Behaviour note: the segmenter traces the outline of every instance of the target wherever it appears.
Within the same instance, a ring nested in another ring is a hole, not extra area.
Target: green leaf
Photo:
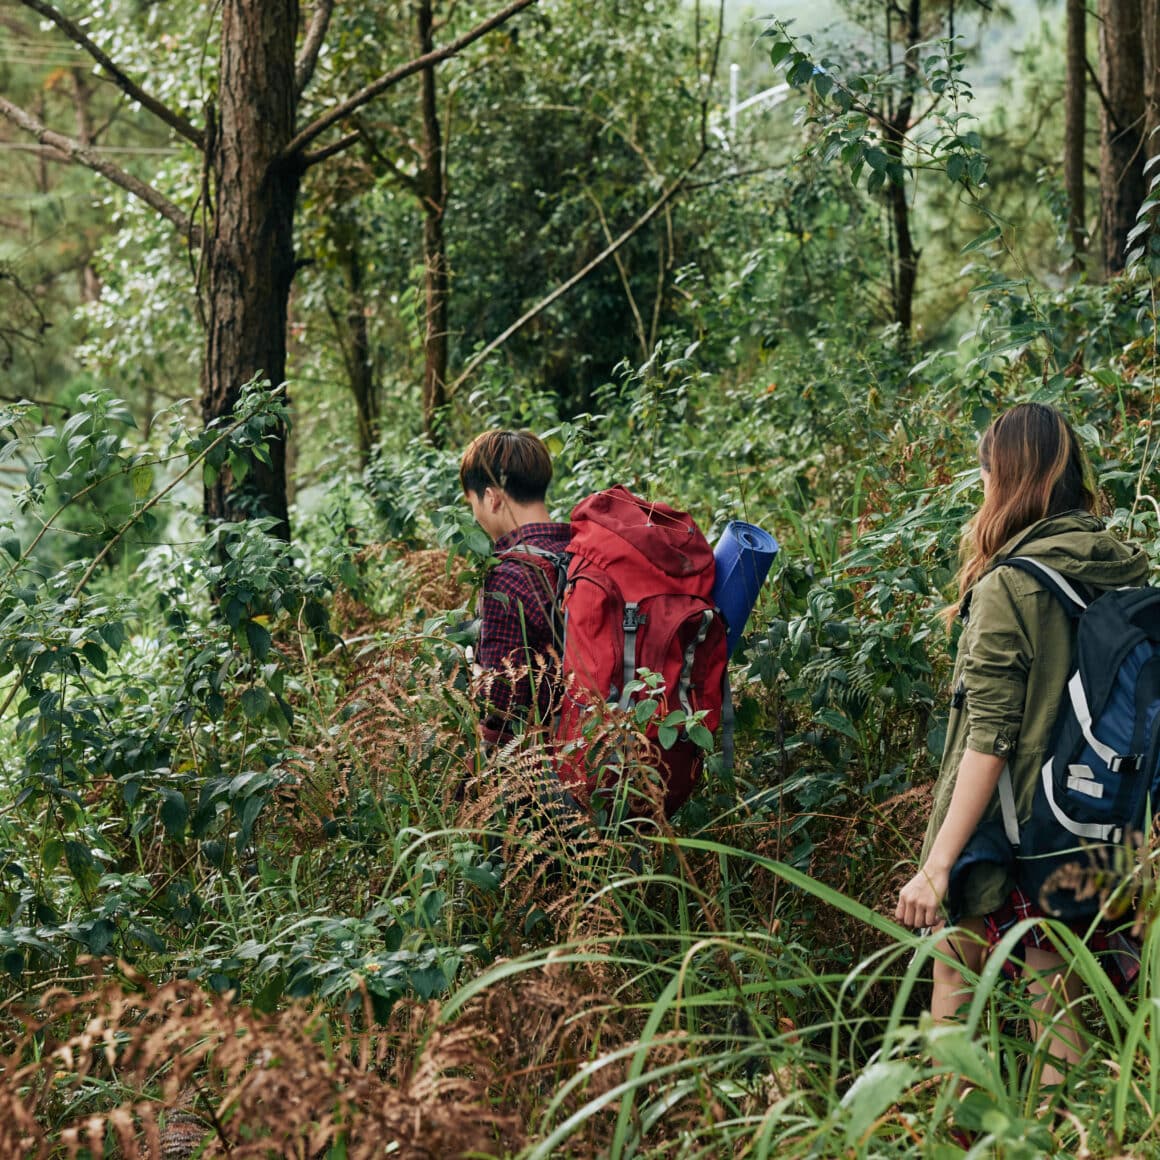
[[[637,703],[634,709],[634,718],[637,725],[642,727],[646,725],[655,714],[658,708],[658,703],[654,700],[650,698]]]
[[[167,788],[161,790],[162,800],[160,811],[161,821],[168,835],[179,840],[183,837],[188,817],[188,808],[184,795],[178,790]]]
[[[125,630],[123,622],[110,622],[100,626],[97,631],[113,653],[118,653],[125,641]]]
[[[243,692],[241,698],[241,707],[246,718],[251,721],[258,721],[268,712],[273,702],[270,694],[264,687],[252,686]]]
[[[798,87],[806,83],[814,74],[814,65],[804,54],[797,54],[796,61],[789,70],[787,77],[788,82],[791,86]]]
[[[0,547],[14,560],[19,560],[22,552],[21,543],[18,537],[13,536],[11,537],[5,537],[0,543]]]
[[[792,42],[782,40],[774,43],[770,49],[769,56],[771,65],[775,67],[783,61],[792,49]]]
[[[431,966],[416,969],[410,972],[408,980],[412,987],[422,1000],[429,999],[448,985],[443,970],[440,966]]]
[[[82,646],[82,653],[94,668],[99,672],[103,674],[107,672],[108,666],[104,651],[95,641],[87,641]]]
[[[661,724],[658,729],[658,741],[662,749],[669,749],[676,743],[678,736],[678,731],[675,727],[665,724]]]
[[[691,741],[704,751],[711,752],[714,747],[714,738],[710,730],[699,721],[688,726],[688,735]]]
[[[817,711],[814,715],[814,719],[820,723],[856,741],[860,739],[856,728],[844,714],[832,708],[824,708]]]
[[[250,462],[247,456],[243,454],[232,454],[229,458],[229,466],[234,479],[235,484],[239,485],[244,482],[249,473],[250,467]]]
[[[847,1118],[845,1127],[847,1144],[853,1146],[859,1143],[877,1120],[897,1102],[905,1091],[915,1082],[919,1073],[912,1065],[899,1060],[875,1062],[864,1069],[841,1100],[841,1107]]]
[[[51,874],[59,864],[64,851],[63,842],[57,838],[50,838],[44,845],[41,856],[43,868],[47,874]]]
[[[253,655],[260,661],[265,660],[269,652],[272,638],[270,632],[260,624],[251,619],[247,621],[245,627],[247,643]]]
[[[153,470],[151,465],[140,465],[132,469],[131,480],[135,498],[140,500],[148,496],[152,488],[153,476]]]
[[[960,252],[964,254],[975,252],[984,248],[999,238],[1002,232],[1000,226],[993,226],[982,233],[978,235],[964,246]]]

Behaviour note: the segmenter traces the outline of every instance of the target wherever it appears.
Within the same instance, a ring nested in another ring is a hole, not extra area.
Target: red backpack
[[[690,516],[666,505],[641,500],[621,485],[587,497],[573,509],[566,583],[562,600],[564,620],[563,694],[556,730],[559,779],[583,800],[606,782],[590,749],[591,712],[606,702],[629,710],[643,693],[624,691],[642,667],[662,676],[658,709],[647,724],[647,736],[654,745],[656,765],[665,786],[665,811],[670,815],[690,796],[699,775],[704,753],[682,730],[673,744],[662,748],[658,735],[661,724],[672,710],[707,711],[701,723],[711,732],[718,731],[726,701],[726,625],[711,599],[716,569],[712,549]]]

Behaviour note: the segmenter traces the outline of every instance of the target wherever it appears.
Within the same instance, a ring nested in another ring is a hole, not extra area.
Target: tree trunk
[[[82,146],[89,147],[95,143],[94,138],[90,105],[93,93],[88,81],[89,71],[74,67],[70,71],[76,115],[76,139]],[[86,304],[94,303],[100,298],[101,287],[100,278],[87,254],[79,272],[79,284],[80,300]],[[146,413],[151,422],[152,412],[151,407]]]
[[[443,145],[437,105],[436,70],[433,64],[421,71],[422,162],[418,183],[424,218],[423,235],[426,309],[425,314],[423,405],[424,432],[436,443],[441,440],[436,418],[446,402],[446,382],[448,362],[448,276],[444,230],[446,198]],[[424,55],[434,50],[432,0],[420,0],[417,10],[420,54]]]
[[[371,347],[363,259],[358,240],[358,229],[347,229],[339,245],[340,261],[347,280],[348,301],[345,323],[334,313],[337,336],[355,405],[358,448],[361,466],[368,466],[381,429],[381,402],[375,364]]]
[[[1086,247],[1085,214],[1085,168],[1086,102],[1086,0],[1067,0],[1066,19],[1066,61],[1064,151],[1063,163],[1065,188],[1068,202],[1068,232],[1075,254],[1082,255]]]
[[[1127,233],[1134,225],[1145,192],[1143,134],[1145,119],[1141,0],[1100,0],[1100,76],[1102,89],[1100,170],[1103,267],[1105,275],[1111,275],[1124,268]]]
[[[915,246],[910,228],[909,215],[908,186],[905,182],[889,184],[889,192],[895,248],[895,273],[892,280],[894,321],[898,324],[905,338],[909,339],[913,323],[913,303],[917,281],[917,270],[920,252]],[[884,142],[886,152],[901,163],[913,108],[915,91],[918,80],[918,63],[915,47],[920,43],[921,0],[909,0],[905,24],[905,53],[903,64],[905,83],[902,98],[885,125]]]
[[[219,113],[212,140],[207,142],[214,197],[212,232],[207,242],[207,328],[203,380],[203,417],[207,424],[232,413],[245,382],[259,375],[276,386],[284,382],[288,299],[294,271],[293,221],[300,176],[298,167],[277,161],[295,130],[295,44],[298,21],[298,0],[223,0],[222,13]],[[268,442],[269,464],[250,456],[244,480],[234,478],[225,469],[205,493],[205,513],[208,519],[233,520],[257,516],[273,516],[276,534],[289,538],[285,460],[286,446],[284,429]]]
[[[1160,154],[1160,0],[1142,0],[1142,31],[1145,109],[1144,150],[1146,160]],[[1156,168],[1148,170],[1146,183],[1150,184],[1157,175]]]

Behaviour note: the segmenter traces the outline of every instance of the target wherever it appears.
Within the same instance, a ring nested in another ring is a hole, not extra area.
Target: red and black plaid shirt
[[[536,702],[539,720],[546,721],[551,712],[558,661],[556,653],[559,642],[553,640],[554,570],[543,560],[511,549],[522,543],[560,554],[566,550],[572,532],[569,523],[529,523],[504,535],[495,542],[494,553],[500,560],[486,576],[481,596],[482,624],[477,660],[486,673],[482,685],[481,718],[485,739],[495,742],[511,735],[513,721],[525,718],[533,703],[532,684],[536,684]]]

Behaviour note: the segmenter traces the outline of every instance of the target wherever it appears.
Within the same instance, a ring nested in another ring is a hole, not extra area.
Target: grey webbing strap
[[[733,771],[734,761],[734,709],[727,665],[723,679],[723,698],[721,722],[721,743],[723,766],[723,773],[728,775]]]
[[[561,623],[562,602],[567,582],[568,564],[570,557],[567,552],[556,552],[535,544],[520,542],[505,550],[503,556],[518,554],[536,557],[547,561],[553,565],[556,572],[556,583],[551,587],[547,611],[553,641],[562,654],[564,645],[565,625]],[[546,580],[541,569],[537,567],[536,571]]]
[[[636,677],[636,636],[638,628],[645,618],[639,617],[639,603],[626,603],[623,623],[624,639],[622,689],[619,704],[620,709],[626,709],[631,702],[631,694],[628,690],[629,685]]]
[[[684,651],[682,667],[678,683],[678,700],[685,713],[691,713],[692,709],[689,695],[691,687],[691,677],[697,648],[705,640],[715,614],[712,610],[706,609],[702,612],[700,628],[694,638],[689,642]]]
[[[1062,594],[1080,610],[1087,609],[1087,602],[1064,576],[1056,570],[1038,560],[1028,557],[1010,557],[1000,563],[1015,564],[1026,571],[1037,572],[1046,577],[1056,585]]]
[[[1005,833],[1012,847],[1016,848],[1020,845],[1018,822],[1013,786],[1009,764],[1005,764],[1001,772],[998,784],[999,799]]]

